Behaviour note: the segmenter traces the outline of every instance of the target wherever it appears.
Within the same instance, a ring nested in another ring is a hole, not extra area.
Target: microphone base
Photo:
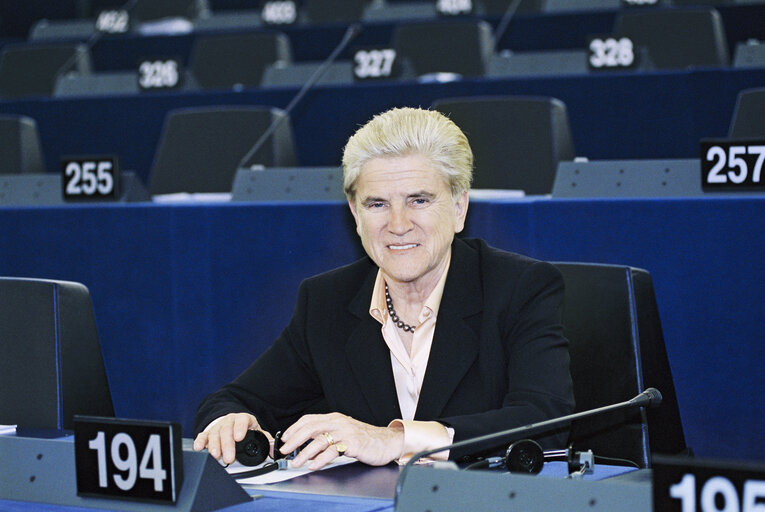
[[[466,510],[500,510],[507,511],[558,510],[590,512],[601,511],[648,512],[652,510],[652,494],[650,482],[639,484],[605,480],[597,481],[567,480],[519,474],[499,473],[488,471],[458,471],[416,466],[410,468],[396,502],[395,512],[420,512],[431,510],[462,512]]]

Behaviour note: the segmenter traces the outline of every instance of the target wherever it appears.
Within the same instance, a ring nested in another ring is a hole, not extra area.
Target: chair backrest
[[[464,131],[470,142],[475,157],[474,188],[495,189],[520,189],[529,194],[547,194],[551,192],[558,164],[562,160],[572,160],[575,155],[566,106],[556,98],[509,96],[504,97],[482,97],[445,99],[434,102],[433,107],[448,116]]]
[[[168,113],[155,157],[149,181],[149,192],[153,195],[180,192],[202,193],[221,192],[230,192],[235,174],[240,162],[273,122],[283,118],[277,129],[245,165],[249,166],[257,164],[269,167],[277,166],[290,167],[296,164],[295,150],[290,123],[284,112],[279,109],[268,107],[229,107],[182,108]]]
[[[74,414],[113,416],[114,412],[89,292],[83,284],[64,281],[6,278],[0,279],[0,406],[0,424],[13,424],[27,428],[60,430],[72,428]]]
[[[0,174],[45,173],[45,166],[38,133],[36,121],[30,117],[22,116],[6,116],[0,115]]]
[[[738,139],[755,138],[765,138],[765,88],[757,88],[744,90],[739,93],[733,115],[729,131],[729,137]]]
[[[393,37],[393,45],[404,64],[405,69],[409,69],[416,76],[442,72],[455,73],[465,77],[484,76],[493,50],[493,38],[490,25],[484,21],[450,21],[425,23],[401,24],[395,27]]]
[[[65,44],[37,45],[18,44],[4,46],[0,55],[0,97],[48,96],[52,94],[58,76],[70,72],[87,73],[91,71],[90,55],[86,46],[81,44]]]
[[[685,440],[651,278],[646,270],[624,266],[578,263],[555,263],[563,274],[565,285],[563,323],[564,333],[570,342],[571,368],[577,412],[628,400],[649,387],[656,387],[664,397],[659,407],[625,413],[612,413],[574,422],[570,438],[576,450],[592,450],[596,456],[611,457],[630,460],[644,467],[650,467],[651,453],[676,454],[686,450]]]
[[[646,47],[652,63],[657,69],[683,69],[693,67],[710,67],[729,66],[730,58],[724,26],[719,12],[712,8],[690,8],[688,9],[669,9],[625,10],[618,13],[614,24],[614,33],[620,36],[627,36],[639,47]]]
[[[209,36],[197,38],[191,53],[189,70],[200,87],[204,89],[242,87],[259,87],[263,73],[267,65],[280,61],[289,64],[292,60],[291,46],[286,34],[271,32],[238,34]]]

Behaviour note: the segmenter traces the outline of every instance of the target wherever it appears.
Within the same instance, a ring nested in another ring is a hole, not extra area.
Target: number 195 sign
[[[75,459],[78,495],[146,500],[168,503],[176,503],[183,480],[182,468],[181,431],[179,424],[156,421],[145,421],[95,417],[76,416],[74,429],[75,439]]]

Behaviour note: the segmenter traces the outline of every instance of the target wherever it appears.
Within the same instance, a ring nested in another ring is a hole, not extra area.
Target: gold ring
[[[340,456],[344,455],[344,454],[347,449],[346,445],[345,445],[341,442],[339,442],[335,444],[334,445]]]
[[[330,433],[328,432],[324,432],[322,435],[324,436],[328,443],[328,446],[332,446],[334,444],[334,440]]]

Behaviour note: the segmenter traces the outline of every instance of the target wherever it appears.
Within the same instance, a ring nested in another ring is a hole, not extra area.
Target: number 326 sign
[[[76,416],[74,429],[75,439],[75,459],[78,495],[155,501],[174,504],[178,497],[183,479],[182,469],[181,430],[179,424],[156,421],[147,421],[94,417]]]

